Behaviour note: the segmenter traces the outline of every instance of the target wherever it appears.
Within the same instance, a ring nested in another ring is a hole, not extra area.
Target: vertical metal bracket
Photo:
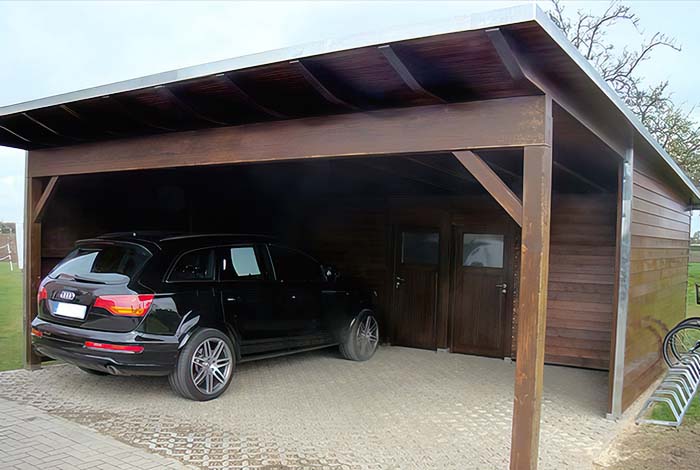
[[[631,226],[633,187],[634,145],[631,141],[625,152],[622,165],[620,231],[618,284],[617,301],[617,317],[616,322],[614,360],[612,387],[612,401],[611,412],[606,417],[616,419],[621,416],[624,373],[629,294],[631,254]]]

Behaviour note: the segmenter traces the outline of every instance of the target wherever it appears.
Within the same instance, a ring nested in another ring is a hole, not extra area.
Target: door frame
[[[449,297],[448,348],[453,352],[454,337],[456,290],[457,271],[461,264],[458,258],[459,252],[457,247],[463,233],[488,234],[504,234],[504,261],[503,266],[504,274],[508,287],[503,306],[504,312],[504,326],[502,334],[502,358],[512,358],[513,352],[513,339],[515,335],[515,328],[513,324],[514,312],[518,286],[515,277],[515,260],[517,235],[512,223],[453,223],[450,235],[450,268]]]
[[[440,274],[443,261],[441,256],[444,239],[444,235],[439,224],[411,224],[393,223],[391,233],[392,257],[391,269],[389,273],[389,285],[391,294],[389,307],[390,309],[389,316],[391,327],[389,334],[390,340],[395,340],[396,336],[395,331],[397,323],[396,310],[398,300],[395,285],[398,268],[400,264],[402,244],[398,237],[404,232],[433,233],[438,233],[438,262],[435,266],[436,274],[435,299],[435,303],[433,311],[433,337],[431,346],[431,350],[438,350],[438,321],[440,301],[440,288],[441,278]]]

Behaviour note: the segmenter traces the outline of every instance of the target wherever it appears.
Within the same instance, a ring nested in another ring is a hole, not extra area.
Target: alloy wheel
[[[201,343],[197,348],[192,358],[190,370],[192,380],[196,388],[201,392],[208,395],[214,394],[226,386],[231,374],[233,361],[231,350],[224,340],[217,338],[208,338]]]
[[[371,354],[378,344],[378,324],[373,315],[367,315],[358,326],[356,337],[358,353],[363,356]]]

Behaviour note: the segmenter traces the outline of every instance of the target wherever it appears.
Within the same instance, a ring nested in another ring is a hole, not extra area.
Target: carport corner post
[[[517,335],[517,347],[510,470],[533,470],[537,468],[544,364],[544,343],[545,337],[550,234],[552,153],[550,145],[524,147],[522,240],[521,245],[521,267]]]

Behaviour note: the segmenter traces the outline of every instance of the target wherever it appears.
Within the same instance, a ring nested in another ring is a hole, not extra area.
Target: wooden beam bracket
[[[47,185],[44,189],[37,203],[32,212],[33,216],[33,223],[37,223],[41,222],[46,206],[53,193],[54,193],[59,180],[59,176],[52,176]]]
[[[489,193],[502,207],[520,227],[522,226],[523,210],[523,206],[521,201],[492,169],[477,155],[471,151],[459,151],[452,153],[457,159],[482,185]]]

